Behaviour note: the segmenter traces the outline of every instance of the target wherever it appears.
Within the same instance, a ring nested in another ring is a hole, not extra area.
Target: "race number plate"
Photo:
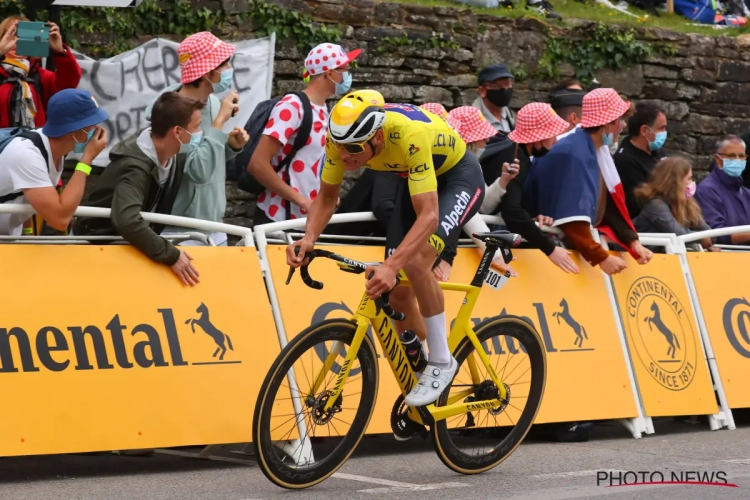
[[[499,290],[508,282],[511,275],[509,270],[503,272],[496,269],[497,268],[490,267],[484,282],[491,287],[495,289]]]

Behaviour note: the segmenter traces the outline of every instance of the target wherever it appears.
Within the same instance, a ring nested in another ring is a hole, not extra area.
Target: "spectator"
[[[0,22],[0,128],[15,127],[26,127],[31,128],[42,127],[46,122],[48,99],[60,90],[77,88],[83,73],[74,56],[62,40],[59,27],[55,23],[51,23],[49,40],[51,55],[57,71],[50,71],[42,67],[41,58],[19,56],[15,51],[17,40],[16,32],[18,21],[29,21],[24,16],[11,16]],[[24,234],[41,234],[45,224],[41,217],[34,215],[24,223]],[[57,183],[58,192],[61,192],[62,180]]]
[[[582,109],[583,97],[587,92],[574,88],[564,88],[554,91],[550,96],[550,104],[553,110],[564,120],[569,123],[568,129],[557,137],[558,141],[562,139],[573,132],[580,123],[582,114]]]
[[[633,220],[638,231],[644,233],[673,233],[679,236],[698,231],[703,231],[711,229],[703,219],[700,207],[693,198],[697,187],[693,180],[690,162],[684,159],[675,157],[660,161],[651,172],[648,182],[643,184],[635,190],[634,195],[643,201],[643,208],[638,216]],[[710,238],[705,238],[696,244],[707,248],[715,249]]]
[[[249,139],[243,127],[236,127],[228,134],[223,131],[225,124],[239,108],[239,94],[233,90],[221,101],[213,94],[219,94],[231,89],[233,74],[229,61],[235,50],[234,46],[220,40],[209,32],[200,32],[187,37],[177,48],[181,73],[181,83],[166,88],[163,92],[176,92],[183,96],[199,100],[205,104],[201,109],[202,116],[199,133],[190,136],[190,141],[183,149],[187,156],[176,197],[172,207],[172,215],[222,223],[226,208],[226,161],[237,155]],[[227,234],[200,231],[210,236],[216,245],[225,246],[227,242]],[[164,235],[198,230],[179,227],[168,226],[163,231]],[[146,119],[153,121],[154,113],[151,107],[146,110]],[[183,245],[201,245],[196,241],[187,241]]]
[[[565,79],[558,84],[553,91],[553,93],[564,90],[577,90],[581,91],[585,90],[583,84],[579,80],[575,79]]]
[[[42,67],[40,58],[34,57],[27,58],[16,53],[17,38],[16,33],[18,21],[29,21],[23,16],[11,16],[0,22],[0,88],[0,128],[15,127],[25,127],[34,128],[44,126],[47,120],[48,102],[51,97],[63,89],[73,89],[77,87],[82,75],[82,71],[75,57],[67,45],[63,43],[59,28],[55,23],[51,23],[49,36],[50,54],[55,63],[56,71],[49,71]]]
[[[546,0],[526,0],[526,10],[532,10],[545,17],[551,19],[561,20],[562,16],[554,11],[552,4]],[[516,5],[514,0],[500,0],[499,7],[514,8]]]
[[[561,141],[549,153],[540,158],[535,158],[534,166],[525,187],[525,196],[533,212],[549,215],[581,254],[592,266],[599,265],[606,274],[617,274],[626,268],[625,262],[618,257],[609,254],[594,239],[590,230],[591,226],[597,227],[624,247],[643,265],[651,259],[652,252],[642,246],[624,206],[624,197],[618,196],[619,183],[614,168],[602,170],[604,155],[609,156],[608,147],[619,133],[622,126],[622,117],[630,110],[630,105],[621,99],[614,89],[599,88],[585,95],[583,100],[581,128]]]
[[[483,116],[478,109],[470,106],[464,106],[453,109],[448,115],[448,121],[457,132],[467,145],[467,149],[479,157],[484,149],[487,140],[496,134],[495,130]],[[438,265],[433,268],[433,272],[438,280],[445,281],[449,280],[452,264],[458,249],[447,246],[440,256]],[[472,237],[474,233],[489,232],[489,228],[481,217],[480,213],[476,213],[463,227],[464,232],[470,236],[476,245],[480,255],[484,254],[486,246],[484,242]],[[498,250],[493,258],[493,263],[504,271],[509,270],[513,276],[518,274],[506,263]],[[493,187],[485,188],[491,191],[491,195],[498,205],[502,195],[501,188],[493,183]],[[484,197],[483,205],[487,198],[487,190]]]
[[[202,100],[185,96],[175,92],[164,92],[155,101],[152,108],[151,126],[114,146],[110,153],[111,162],[104,170],[90,196],[89,206],[111,208],[111,220],[96,218],[82,218],[76,221],[74,232],[80,235],[109,235],[118,234],[152,260],[170,267],[184,285],[195,286],[199,281],[199,274],[189,261],[193,259],[184,250],[178,249],[169,241],[160,236],[165,226],[161,224],[150,224],[142,219],[140,212],[171,214],[182,184],[187,154],[196,144],[193,138],[201,134],[202,111],[207,105]]]
[[[313,125],[306,145],[295,156],[287,172],[274,172],[275,168],[291,150],[302,122],[303,104],[297,96],[288,95],[278,102],[272,111],[264,131],[249,163],[248,172],[268,189],[259,195],[253,224],[263,224],[306,216],[312,201],[316,198],[320,184],[320,172],[323,167],[320,161],[325,151],[328,114],[326,100],[334,95],[342,96],[350,91],[352,80],[349,64],[361,53],[360,48],[348,53],[339,45],[324,42],[312,49],[305,59],[305,79],[310,79],[304,93],[309,99],[313,115]]]
[[[578,268],[570,256],[570,252],[556,245],[554,240],[536,224],[551,225],[553,221],[549,217],[541,216],[535,221],[524,207],[522,196],[525,182],[529,174],[532,155],[539,157],[544,156],[557,142],[556,137],[566,129],[568,124],[555,114],[547,103],[530,103],[519,110],[517,128],[507,137],[488,145],[482,159],[482,166],[486,185],[493,186],[504,172],[518,175],[507,183],[507,188],[499,207],[483,204],[481,208],[482,213],[496,213],[498,208],[508,229],[519,234],[533,246],[540,249],[552,262],[566,272],[578,273]],[[517,174],[509,170],[512,163],[518,170]]]
[[[650,176],[656,165],[664,156],[661,149],[667,138],[667,123],[666,112],[663,107],[653,102],[643,101],[636,106],[634,115],[628,120],[628,136],[622,140],[614,157],[615,166],[620,177],[625,195],[627,209],[631,217],[636,217],[640,211],[639,202],[634,192],[636,188],[649,180]]]
[[[483,68],[478,75],[478,90],[479,96],[471,105],[479,109],[496,131],[508,134],[515,128],[515,116],[508,106],[512,98],[514,77],[506,64],[495,64]]]
[[[706,178],[698,184],[695,197],[702,210],[707,224],[714,229],[746,225],[750,224],[750,190],[743,186],[742,175],[746,166],[746,143],[739,137],[731,134],[717,144],[717,151],[714,157],[716,166]],[[717,237],[716,242],[720,244],[747,244],[750,240],[750,232]]]
[[[49,101],[48,107],[49,115],[44,127],[26,131],[6,145],[0,155],[0,202],[22,204],[28,202],[54,229],[66,230],[82,198],[87,178],[91,171],[91,163],[107,145],[107,131],[97,126],[108,118],[107,113],[99,107],[89,92],[83,90],[67,89],[55,94]],[[64,190],[60,194],[55,188],[61,177],[65,156],[75,150],[79,145],[83,145],[83,153],[73,175]],[[0,215],[0,234],[16,236],[21,235],[27,215]]]

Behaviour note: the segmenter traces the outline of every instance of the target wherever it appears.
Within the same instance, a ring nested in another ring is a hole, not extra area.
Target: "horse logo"
[[[684,306],[680,298],[688,295],[683,285],[673,291],[668,283],[651,276],[644,276],[634,281],[630,287],[626,296],[619,297],[621,310],[630,351],[633,359],[640,359],[640,367],[636,364],[637,375],[641,378],[651,377],[656,384],[669,391],[680,391],[690,386],[699,368],[698,345],[699,339],[693,321],[693,313],[689,303]]]
[[[681,348],[677,337],[664,323],[661,318],[659,308],[654,299],[650,308],[654,315],[643,320],[648,324],[650,330],[653,331],[652,325],[655,325],[658,330],[665,338],[669,346],[667,352],[667,356],[671,356],[671,360],[675,358],[676,348]]]
[[[558,324],[562,324],[560,322],[561,317],[571,328],[577,337],[573,343],[580,348],[582,348],[582,344],[584,339],[588,340],[587,332],[584,327],[571,316],[567,301],[563,298],[560,303],[561,311],[554,312],[552,315],[557,319]]]
[[[195,325],[197,325],[208,335],[212,338],[218,347],[217,348],[213,355],[214,359],[221,352],[218,360],[223,360],[228,348],[233,351],[233,346],[230,337],[215,327],[209,318],[209,311],[207,307],[203,302],[196,310],[200,315],[199,319],[188,319],[185,323],[190,325],[193,332],[195,335]]]

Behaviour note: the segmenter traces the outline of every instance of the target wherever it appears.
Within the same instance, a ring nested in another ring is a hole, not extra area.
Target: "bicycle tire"
[[[434,447],[441,461],[450,469],[461,474],[478,474],[494,468],[510,456],[518,447],[529,431],[540,408],[546,382],[546,353],[543,341],[535,328],[522,318],[515,316],[499,316],[490,318],[476,326],[475,332],[480,341],[484,342],[498,335],[507,335],[522,343],[529,356],[532,371],[528,402],[521,414],[519,421],[505,438],[491,452],[481,457],[471,456],[458,449],[450,436],[446,420],[438,421],[432,431]],[[460,366],[475,348],[468,338],[464,338],[454,352],[454,356]],[[436,407],[446,405],[453,382],[451,382],[435,403]]]
[[[295,362],[316,345],[327,340],[337,340],[350,344],[358,327],[353,321],[341,319],[330,319],[309,327],[296,336],[278,355],[264,380],[255,406],[252,439],[259,467],[263,473],[272,483],[287,489],[302,489],[311,487],[325,480],[333,474],[344,464],[354,451],[364,435],[374,410],[378,384],[378,363],[376,351],[371,338],[365,335],[357,355],[362,371],[363,382],[360,403],[351,427],[331,455],[303,470],[290,467],[279,459],[274,452],[274,443],[271,437],[271,415],[275,396]]]

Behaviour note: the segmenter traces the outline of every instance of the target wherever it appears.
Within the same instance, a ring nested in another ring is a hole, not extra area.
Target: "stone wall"
[[[313,16],[317,22],[343,25],[345,49],[363,48],[355,73],[353,88],[373,88],[379,90],[387,100],[412,103],[439,102],[448,108],[471,104],[476,97],[476,74],[481,67],[489,63],[504,62],[515,68],[523,67],[527,74],[533,75],[544,52],[547,36],[570,37],[572,32],[549,26],[536,19],[514,19],[475,14],[464,8],[432,7],[360,0],[267,0],[272,3]],[[664,148],[670,152],[690,155],[694,160],[698,180],[704,175],[718,138],[727,133],[739,134],[750,130],[750,52],[735,38],[697,36],[659,30],[640,29],[638,37],[645,41],[672,44],[674,56],[657,56],[624,70],[603,70],[596,76],[603,86],[613,87],[632,100],[652,99],[660,101],[668,111],[669,138]],[[274,95],[305,87],[300,77],[304,56],[289,39],[276,52]],[[528,102],[544,100],[554,83],[531,79],[516,82],[511,107],[516,110]],[[248,195],[229,186],[228,222],[248,226],[255,205]],[[222,0],[223,7],[236,14],[246,8],[241,0]],[[234,36],[247,38],[248,26],[235,26]],[[561,76],[573,76],[573,67],[563,67]]]

